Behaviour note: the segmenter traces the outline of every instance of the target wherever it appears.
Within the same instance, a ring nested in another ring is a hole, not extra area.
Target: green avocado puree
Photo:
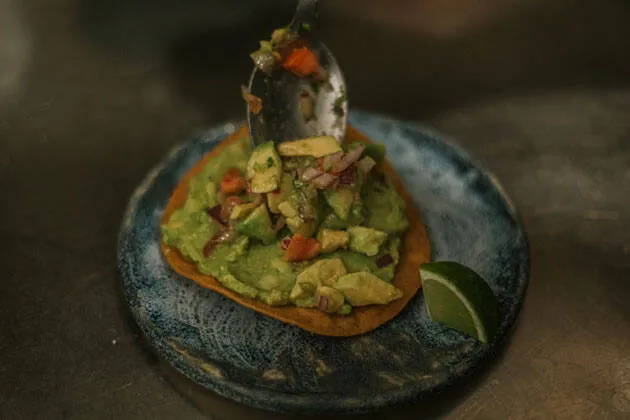
[[[258,152],[252,151],[247,138],[242,138],[225,148],[205,165],[201,172],[190,180],[187,197],[184,205],[173,213],[168,222],[161,226],[162,238],[166,244],[177,249],[184,258],[195,263],[201,273],[211,275],[227,288],[247,297],[257,299],[271,306],[288,305],[312,307],[326,305],[325,299],[317,293],[324,285],[314,276],[313,284],[304,286],[299,297],[291,300],[291,291],[296,288],[297,275],[319,260],[335,260],[342,271],[336,277],[362,272],[370,273],[373,278],[360,284],[388,283],[389,290],[400,255],[401,237],[409,224],[404,212],[404,201],[384,175],[378,182],[371,173],[379,170],[377,166],[365,175],[365,180],[354,187],[352,206],[366,217],[352,218],[340,225],[342,230],[349,229],[350,234],[328,235],[343,240],[331,246],[332,252],[323,253],[308,261],[292,262],[285,261],[281,242],[285,237],[304,232],[306,236],[317,237],[317,228],[327,216],[334,218],[335,214],[324,198],[324,193],[295,178],[291,183],[285,178],[278,185],[294,185],[294,189],[290,194],[284,190],[289,205],[278,206],[288,212],[287,225],[278,232],[274,241],[265,244],[254,235],[247,236],[233,232],[228,240],[215,246],[210,252],[204,252],[207,243],[226,229],[228,223],[250,223],[249,229],[235,229],[239,232],[249,232],[257,228],[256,221],[245,219],[219,222],[210,216],[209,209],[224,205],[226,197],[220,190],[221,179],[228,169],[235,168],[242,174],[247,173],[248,161]],[[283,177],[294,177],[295,168],[307,161],[309,166],[313,165],[313,159],[282,156]],[[273,223],[280,217],[284,217],[276,205],[266,208]],[[352,309],[347,299],[338,311],[335,305],[336,314],[347,315]],[[237,195],[246,203],[255,199],[252,194],[242,191]],[[252,177],[269,176],[258,170],[250,171]],[[267,203],[264,193],[259,202]],[[383,266],[378,261],[392,261]],[[308,201],[300,202],[300,197],[307,197]],[[324,287],[334,288],[334,282]],[[247,176],[250,186],[253,180]],[[308,194],[304,188],[311,188]]]

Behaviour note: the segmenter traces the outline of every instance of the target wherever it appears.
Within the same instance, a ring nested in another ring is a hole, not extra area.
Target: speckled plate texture
[[[453,260],[472,267],[486,279],[499,298],[502,319],[497,339],[489,347],[433,322],[428,317],[422,292],[418,293],[400,315],[380,328],[361,336],[346,338],[330,338],[314,335],[241,306],[217,293],[202,288],[172,271],[161,254],[159,224],[165,206],[179,179],[208,151],[238,127],[230,123],[209,131],[178,147],[148,175],[133,195],[125,215],[119,237],[118,268],[127,302],[136,321],[157,353],[190,379],[219,394],[245,404],[268,410],[313,413],[323,411],[364,412],[421,399],[458,381],[486,364],[505,340],[516,320],[524,298],[529,272],[529,255],[527,241],[513,207],[494,177],[471,160],[467,154],[432,131],[413,124],[362,112],[352,112],[348,121],[373,140],[386,143],[388,156],[420,210],[431,240],[433,260]]]

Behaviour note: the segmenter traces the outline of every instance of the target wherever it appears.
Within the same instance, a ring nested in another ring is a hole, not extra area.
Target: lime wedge
[[[484,279],[471,269],[458,263],[450,261],[440,261],[422,264],[419,269],[428,313],[432,320],[469,335],[485,343],[491,341],[497,331],[499,320],[498,302],[495,294]]]

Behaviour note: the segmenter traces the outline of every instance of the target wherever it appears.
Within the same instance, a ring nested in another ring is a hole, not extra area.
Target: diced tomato
[[[307,238],[299,234],[297,234],[292,237],[285,253],[285,260],[293,262],[309,260],[317,256],[320,252],[321,248],[319,242],[313,238]]]
[[[222,193],[232,195],[237,194],[243,191],[247,188],[247,182],[245,179],[236,168],[231,168],[226,171],[221,181],[220,188]]]
[[[318,71],[320,66],[317,58],[313,52],[306,47],[300,47],[292,50],[291,52],[282,64],[285,69],[292,72],[300,77],[307,77]]]

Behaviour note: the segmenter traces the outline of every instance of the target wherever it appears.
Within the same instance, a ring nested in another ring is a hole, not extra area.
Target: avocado
[[[306,220],[314,219],[319,220],[319,208],[318,191],[315,189],[307,185],[303,185],[299,187],[296,187],[290,196],[289,200],[294,209],[298,209],[298,212],[301,217]]]
[[[349,234],[347,231],[326,229],[324,228],[319,231],[317,238],[320,243],[322,253],[328,253],[333,252],[340,248],[346,248],[349,242]]]
[[[341,151],[343,151],[338,141],[333,136],[323,136],[319,137],[314,137],[288,142],[281,143],[278,147],[278,153],[282,156],[311,156],[316,158],[321,157]]]
[[[235,240],[233,244],[230,247],[229,251],[227,251],[225,257],[227,262],[234,262],[236,261],[245,254],[248,248],[249,242],[249,237],[243,236]]]
[[[384,232],[370,228],[355,226],[348,229],[350,236],[350,241],[349,245],[350,249],[356,252],[362,253],[368,256],[374,256],[378,254],[380,246],[384,243],[388,236],[386,232]]]
[[[298,301],[306,299],[313,297],[317,286],[311,283],[296,283],[291,292],[290,297],[291,301]]]
[[[346,270],[340,258],[332,258],[317,261],[303,270],[298,276],[295,284],[291,292],[290,297],[292,301],[301,300],[313,295],[317,287],[324,285],[327,286],[332,286],[337,279],[346,274]]]
[[[340,220],[347,221],[350,210],[354,201],[354,193],[353,189],[345,187],[339,187],[333,190],[325,190],[323,195],[326,201]]]
[[[346,221],[339,219],[337,215],[333,212],[331,212],[325,216],[320,227],[336,230],[346,229],[350,226],[356,226],[361,224],[364,220],[364,210],[362,205],[354,204],[351,208],[350,212]]]
[[[294,177],[287,173],[284,173],[281,179],[280,186],[278,189],[267,194],[267,202],[269,209],[272,213],[281,213],[278,207],[280,203],[288,200],[293,190],[293,183]]]
[[[392,285],[379,279],[379,278],[368,272],[363,271],[361,272],[347,274],[338,278],[333,287],[342,293],[347,301],[353,306],[364,306],[374,304],[386,304],[402,297],[402,293],[399,289]]]
[[[310,237],[315,234],[320,223],[320,212],[319,208],[318,191],[308,186],[295,188],[290,195],[289,200],[280,203],[278,207],[280,211],[286,218],[287,225],[294,234],[299,233],[306,237]]]
[[[274,241],[276,237],[276,233],[274,232],[270,218],[265,204],[261,204],[248,216],[243,220],[236,224],[236,231],[241,234],[249,237],[258,239],[265,243],[269,243]]]
[[[346,303],[344,303],[337,312],[340,315],[349,315],[352,311],[352,307],[350,304]]]
[[[283,201],[278,205],[278,209],[281,214],[287,218],[293,218],[298,217],[298,210],[292,205],[290,201]]]
[[[319,309],[323,311],[328,313],[332,313],[336,312],[341,308],[345,301],[344,296],[341,292],[331,287],[327,286],[320,286],[316,289],[315,293],[318,303]]]
[[[304,221],[300,216],[296,217],[286,218],[287,225],[293,234],[300,234],[305,237],[310,237],[314,235],[317,229],[318,225],[317,220]]]
[[[372,182],[363,189],[363,202],[367,211],[367,215],[365,225],[369,227],[389,233],[400,233],[406,230],[409,226],[409,222],[405,214],[405,202],[398,192],[390,186],[386,185],[380,185],[374,182]]]
[[[374,259],[359,253],[348,250],[339,251],[332,255],[337,255],[342,260],[344,265],[349,273],[361,271],[366,271],[373,272],[377,269]]]
[[[247,215],[251,214],[252,211],[257,208],[259,204],[253,203],[242,203],[244,204],[239,204],[235,206],[229,216],[231,220],[236,220],[245,218]]]
[[[282,173],[282,162],[276,151],[274,143],[271,141],[262,144],[255,148],[247,164],[246,174],[251,186],[252,193],[267,193],[276,190],[280,184]]]
[[[347,221],[343,221],[338,218],[334,212],[331,212],[325,216],[320,227],[324,228],[336,230],[345,229],[350,225]]]
[[[364,153],[363,151],[363,156],[368,156],[374,160],[378,165],[384,161],[386,152],[385,145],[381,143],[366,143]]]

